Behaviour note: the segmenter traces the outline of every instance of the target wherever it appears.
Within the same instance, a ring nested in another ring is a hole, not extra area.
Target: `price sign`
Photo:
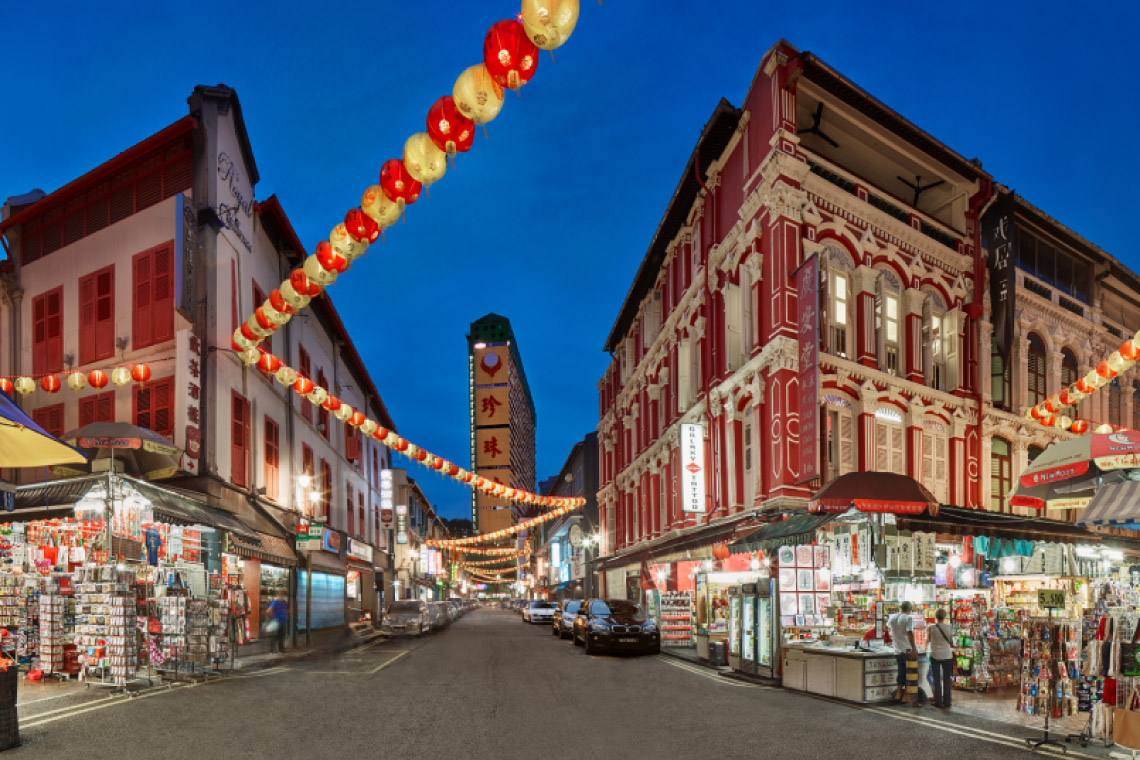
[[[1038,591],[1039,606],[1043,608],[1050,608],[1055,609],[1066,607],[1065,590],[1057,590],[1043,589]]]

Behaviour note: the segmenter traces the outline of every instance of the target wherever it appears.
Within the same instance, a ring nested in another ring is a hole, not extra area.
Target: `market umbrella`
[[[93,460],[113,458],[123,463],[123,472],[149,480],[154,480],[169,477],[177,472],[182,451],[168,440],[154,431],[124,422],[95,422],[66,434],[65,439]],[[64,475],[80,475],[92,472],[91,464],[79,467],[57,466],[52,468],[54,473]]]
[[[1076,523],[1082,526],[1098,526],[1134,529],[1140,528],[1140,481],[1130,480],[1105,485],[1098,490]]]
[[[37,424],[18,407],[7,394],[0,392],[0,467],[39,467],[63,463],[83,463],[87,461],[85,454],[57,439]]]
[[[1010,505],[1044,509],[1070,509],[1088,506],[1097,489],[1110,483],[1123,481],[1140,476],[1140,431],[1120,431],[1108,434],[1092,434],[1052,444],[1033,461],[1021,475],[1011,496]]]
[[[873,472],[853,472],[836,478],[814,495],[808,503],[808,512],[843,513],[852,508],[865,512],[882,512],[900,514],[919,514],[927,510],[931,515],[937,515],[940,503],[924,486],[908,476],[893,473]]]

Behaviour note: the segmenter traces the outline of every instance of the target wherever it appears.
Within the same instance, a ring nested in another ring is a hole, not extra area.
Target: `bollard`
[[[911,659],[908,658],[906,665],[906,692],[908,701],[911,706],[918,706],[918,665],[917,658]]]

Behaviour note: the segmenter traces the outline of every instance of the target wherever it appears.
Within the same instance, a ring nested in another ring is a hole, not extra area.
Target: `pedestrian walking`
[[[269,620],[266,625],[266,632],[274,637],[272,651],[284,652],[288,618],[288,603],[285,591],[280,589],[277,594],[276,599],[268,606]]]
[[[936,621],[928,636],[930,645],[929,654],[935,707],[951,708],[951,687],[953,667],[953,653],[952,632],[950,626],[946,621],[947,615],[945,608],[936,610]]]
[[[897,683],[898,687],[894,702],[899,703],[904,701],[908,692],[908,676],[913,676],[915,691],[910,703],[917,707],[917,647],[914,634],[914,622],[911,616],[913,605],[911,601],[903,601],[900,606],[900,611],[890,616],[887,622],[895,648],[898,667]]]

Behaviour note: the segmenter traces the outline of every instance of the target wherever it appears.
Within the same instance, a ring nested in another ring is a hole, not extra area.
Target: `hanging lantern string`
[[[1081,418],[1071,418],[1062,412],[1096,393],[1100,389],[1110,384],[1121,374],[1132,368],[1140,357],[1140,330],[1132,338],[1124,341],[1119,348],[1097,364],[1095,368],[1069,386],[1040,403],[1025,410],[1025,417],[1042,425],[1081,434],[1091,430],[1096,433],[1106,434],[1122,428],[1108,423],[1097,423]]]
[[[583,497],[561,497],[543,496],[521,489],[516,489],[469,471],[410,442],[383,427],[363,413],[354,409],[273,355],[258,348],[254,348],[241,355],[244,362],[251,363],[250,359],[256,357],[256,366],[265,373],[271,374],[280,385],[291,387],[295,392],[334,415],[341,421],[355,427],[378,442],[425,466],[446,475],[459,482],[498,498],[541,507],[556,508],[577,508],[586,504]]]
[[[579,0],[524,0],[519,18],[495,23],[484,39],[483,62],[465,69],[455,82],[451,96],[442,97],[429,109],[425,132],[414,133],[404,144],[402,159],[391,159],[382,165],[378,184],[366,188],[359,207],[348,210],[342,223],[335,226],[327,239],[319,242],[314,253],[289,275],[233,334],[234,349],[240,352],[253,348],[275,332],[328,287],[388,229],[403,216],[405,207],[418,201],[421,191],[444,176],[449,158],[471,149],[475,124],[485,125],[498,115],[504,100],[504,88],[517,89],[528,82],[537,69],[539,49],[552,50],[566,42],[578,21]]]
[[[429,546],[440,548],[444,547],[448,548],[496,541],[513,535],[577,509],[584,504],[585,499],[576,499],[580,503],[563,506],[530,519],[500,530],[485,534],[460,539],[430,540],[424,542]]]

